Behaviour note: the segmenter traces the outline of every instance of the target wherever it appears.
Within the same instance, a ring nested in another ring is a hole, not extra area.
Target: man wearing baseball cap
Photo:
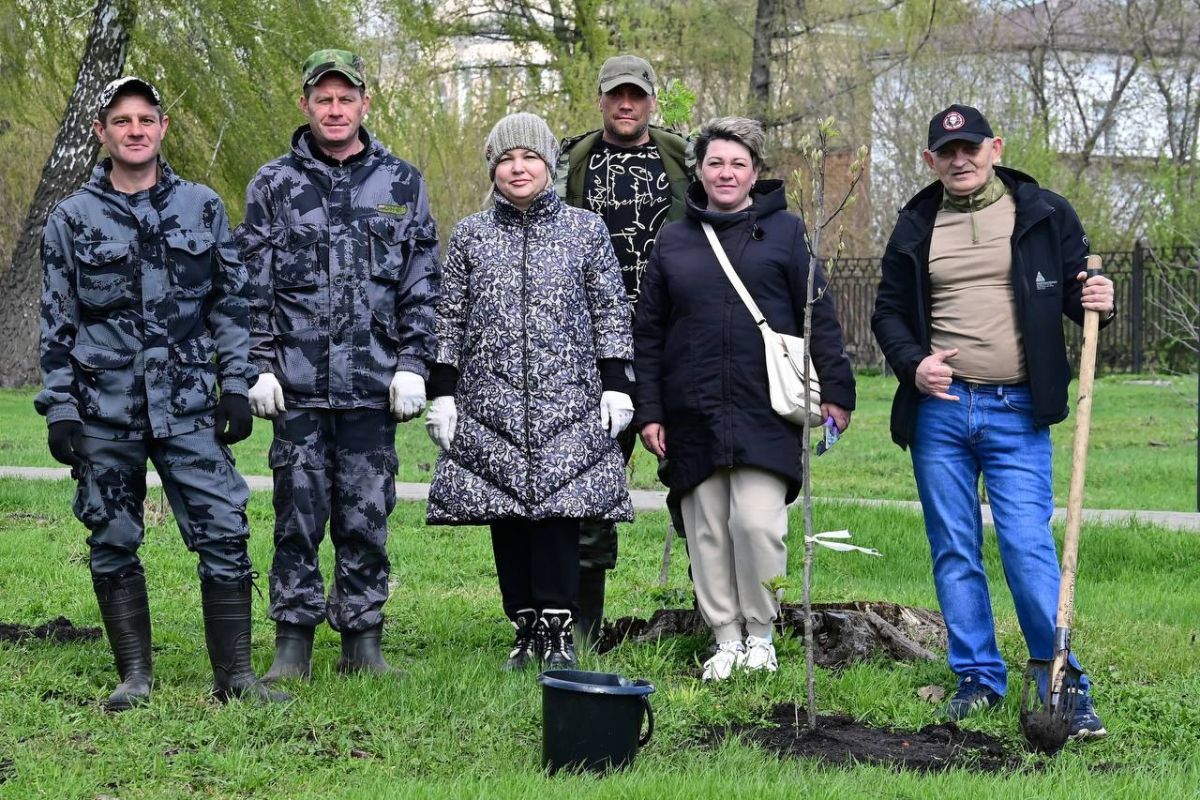
[[[593,211],[603,217],[619,262],[632,312],[637,301],[640,281],[648,263],[653,242],[663,223],[684,217],[686,189],[693,178],[693,166],[688,159],[685,139],[668,130],[650,125],[650,119],[657,110],[657,78],[651,65],[639,56],[625,54],[606,59],[599,73],[597,98],[603,128],[562,140],[555,175],[555,190],[569,205]],[[603,617],[606,571],[615,568],[617,553],[616,525],[610,523],[586,522],[582,525],[580,545],[581,562],[578,630],[585,641],[594,641],[600,632]],[[627,464],[631,457],[637,436],[631,428],[617,436]]]
[[[425,381],[434,353],[434,310],[438,278],[437,235],[424,179],[412,165],[392,154],[361,125],[371,105],[362,59],[347,50],[321,49],[302,64],[300,108],[307,120],[293,134],[291,152],[263,166],[248,186],[245,221],[237,233],[254,291],[250,319],[250,359],[261,373],[249,396],[254,415],[274,420],[274,438],[269,457],[274,477],[275,553],[270,575],[270,615],[276,622],[276,656],[264,680],[310,677],[314,629],[324,620],[341,634],[340,672],[392,673],[381,652],[384,604],[388,597],[387,519],[395,506],[396,424],[417,417],[425,407]],[[328,523],[336,558],[328,598],[317,555]]]
[[[949,635],[948,659],[958,679],[957,691],[942,709],[942,717],[955,721],[1000,703],[1007,687],[1007,670],[997,645],[982,552],[983,541],[978,480],[983,475],[995,524],[1001,562],[1030,655],[1048,659],[1052,655],[1060,572],[1050,526],[1053,504],[1050,426],[1067,418],[1070,372],[1062,326],[1063,314],[1081,325],[1085,309],[1100,312],[1106,323],[1114,314],[1112,281],[1102,276],[1086,277],[1085,265],[1089,244],[1078,216],[1067,201],[1016,170],[998,166],[1004,147],[982,112],[955,103],[932,117],[923,159],[938,179],[914,196],[901,211],[886,250],[872,324],[875,336],[900,383],[891,409],[892,440],[910,451],[932,554],[935,586]],[[1080,699],[1070,733],[1077,738],[1104,736],[1106,732],[1088,690]]]
[[[121,682],[105,703],[109,710],[124,710],[148,701],[152,685],[150,616],[144,572],[137,553],[143,538],[147,459],[153,462],[188,548],[198,554],[206,642],[214,674],[214,693],[223,701],[240,696],[283,701],[289,696],[268,690],[253,674],[250,659],[252,569],[247,553],[247,485],[235,469],[228,445],[248,437],[252,421],[246,392],[256,373],[248,360],[248,305],[246,274],[231,239],[224,205],[212,189],[179,178],[159,153],[169,125],[156,87],[141,78],[125,77],[109,83],[100,95],[92,128],[109,155],[93,171],[91,179],[50,213],[43,233],[44,286],[41,321],[41,365],[45,383],[34,404],[49,424],[49,448],[55,459],[70,466],[79,485],[73,510],[89,531],[90,572]]]

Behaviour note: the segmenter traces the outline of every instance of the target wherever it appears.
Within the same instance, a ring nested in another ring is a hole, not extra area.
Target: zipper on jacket
[[[528,260],[529,221],[526,212],[522,212],[521,223],[523,237],[522,252],[522,302],[521,306],[522,322],[524,393],[525,437],[526,475],[527,496],[532,507],[533,468],[531,438],[532,415],[531,410],[531,394],[529,360],[530,356],[529,334],[528,281]]]

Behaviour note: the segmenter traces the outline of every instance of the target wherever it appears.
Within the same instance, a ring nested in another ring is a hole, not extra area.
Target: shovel
[[[1099,324],[1099,312],[1085,310],[1072,466],[1062,558],[1061,577],[1052,659],[1030,659],[1027,664],[1021,701],[1020,722],[1023,734],[1034,750],[1050,754],[1057,752],[1066,743],[1082,687],[1082,673],[1069,662],[1078,545],[1080,532]],[[1093,255],[1087,258],[1087,277],[1101,274],[1101,258]]]

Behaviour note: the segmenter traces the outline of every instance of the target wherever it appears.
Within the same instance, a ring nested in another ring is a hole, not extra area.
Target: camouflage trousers
[[[275,551],[270,574],[270,618],[302,626],[315,626],[325,619],[338,632],[373,628],[383,622],[382,607],[387,599],[390,564],[387,552],[387,520],[395,505],[395,476],[399,467],[395,447],[396,424],[388,411],[373,409],[346,410],[298,409],[286,412],[274,421],[274,438],[268,459],[274,475]],[[335,556],[333,578],[327,601],[317,553],[328,523]]]
[[[248,528],[246,509],[249,493],[245,481],[236,470],[230,450],[215,439],[213,428],[209,428],[161,439],[115,440],[85,436],[80,453],[85,462],[72,470],[79,486],[72,506],[76,517],[89,529],[90,567],[94,578],[108,577],[140,564],[137,553],[144,536],[143,508],[146,495],[147,458],[154,464],[188,550],[199,554],[198,574],[202,581],[240,581],[252,572],[247,550]]]

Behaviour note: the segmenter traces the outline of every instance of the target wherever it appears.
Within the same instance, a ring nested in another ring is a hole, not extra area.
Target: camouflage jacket
[[[82,419],[91,435],[123,439],[172,436],[212,426],[218,383],[222,392],[245,395],[256,372],[248,361],[248,305],[246,275],[230,236],[225,209],[218,195],[207,187],[181,179],[161,160],[160,179],[153,187],[133,194],[117,192],[108,178],[109,161],[97,166],[90,180],[50,212],[43,234],[44,289],[41,300],[41,366],[45,384],[34,405],[49,423]]]
[[[253,289],[251,320],[251,362],[262,372],[271,372],[280,380],[288,406],[323,408],[387,408],[389,386],[395,371],[404,370],[426,376],[435,351],[434,314],[439,278],[436,225],[430,214],[426,184],[417,170],[362,131],[367,152],[336,167],[314,157],[307,125],[293,135],[292,152],[262,167],[248,186],[245,220],[236,233]]]

